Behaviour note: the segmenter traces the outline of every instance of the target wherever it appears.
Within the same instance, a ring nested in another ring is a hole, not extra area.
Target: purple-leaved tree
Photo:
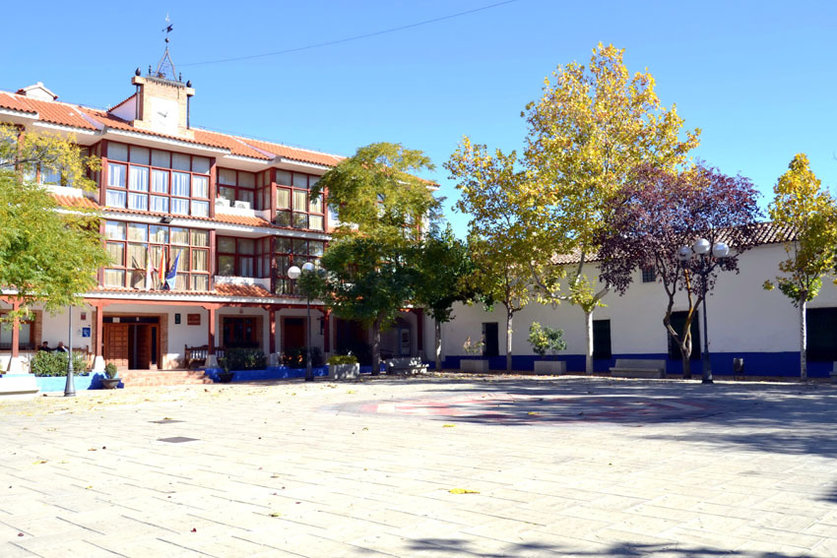
[[[730,177],[713,168],[699,164],[681,173],[673,173],[647,166],[636,168],[620,196],[612,201],[612,215],[607,230],[600,235],[600,278],[621,295],[625,293],[633,280],[635,270],[652,266],[668,298],[663,324],[681,351],[684,378],[691,378],[690,361],[692,346],[690,327],[696,310],[703,300],[704,292],[711,292],[721,271],[738,271],[738,261],[740,254],[755,245],[759,212],[756,201],[757,193],[750,180],[740,176]],[[724,258],[690,258],[684,261],[680,256],[681,247],[691,247],[697,238],[705,238],[713,247],[718,241],[730,245],[730,254]],[[681,292],[685,295],[687,316],[681,331],[674,329],[671,319],[677,296]]]

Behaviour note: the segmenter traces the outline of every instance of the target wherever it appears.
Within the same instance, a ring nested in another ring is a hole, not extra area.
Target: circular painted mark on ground
[[[340,406],[340,411],[388,415],[419,416],[468,422],[481,422],[507,424],[537,424],[541,423],[594,421],[603,422],[657,422],[681,420],[702,417],[716,412],[710,401],[666,397],[662,398],[627,396],[546,395],[497,393],[470,393],[456,396],[445,396],[346,404]]]

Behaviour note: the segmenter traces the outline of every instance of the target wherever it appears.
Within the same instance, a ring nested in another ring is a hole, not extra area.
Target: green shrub
[[[293,348],[283,352],[281,357],[282,365],[291,368],[302,368],[306,366],[307,352],[305,347]],[[313,367],[318,367],[323,365],[323,358],[321,350],[317,347],[311,347],[311,359]]]
[[[113,363],[107,363],[105,367],[105,372],[107,377],[111,379],[116,378],[118,373],[117,366]]]
[[[334,355],[330,357],[327,361],[329,365],[350,365],[358,363],[358,359],[354,355],[348,354],[350,355]]]
[[[31,372],[36,376],[66,376],[68,365],[68,353],[61,351],[37,351],[34,356],[30,364]],[[79,352],[73,352],[73,366],[75,374],[86,375],[87,371],[87,365],[86,360],[83,354]]]
[[[532,346],[535,353],[542,357],[549,352],[556,353],[567,348],[566,342],[563,338],[563,330],[542,326],[539,322],[534,322],[530,325],[528,341]]]
[[[265,354],[260,349],[242,348],[234,348],[225,350],[225,356],[218,359],[220,365],[225,371],[234,370],[255,370],[266,369],[267,361]]]

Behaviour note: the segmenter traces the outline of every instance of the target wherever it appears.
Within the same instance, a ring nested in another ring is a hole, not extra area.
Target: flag
[[[178,269],[179,259],[181,252],[179,252],[175,258],[171,268],[168,272],[165,277],[165,290],[174,290],[176,283],[177,267]]]
[[[154,270],[152,260],[150,249],[147,248],[146,253],[146,266],[145,289],[150,291],[153,287]]]
[[[158,288],[163,288],[165,278],[166,262],[165,252],[165,248],[161,249],[160,262],[158,269]]]

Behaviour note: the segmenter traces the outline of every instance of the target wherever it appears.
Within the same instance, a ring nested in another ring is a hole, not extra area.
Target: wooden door
[[[140,369],[149,369],[151,362],[151,334],[150,336],[151,325],[141,324],[136,326],[136,332],[134,352],[136,356],[135,368]]]
[[[105,323],[103,335],[104,347],[104,357],[107,363],[113,363],[119,368],[127,368],[129,365],[129,324]]]
[[[286,350],[305,347],[306,333],[305,328],[306,318],[297,318],[287,317],[283,319],[282,330],[282,349]]]

